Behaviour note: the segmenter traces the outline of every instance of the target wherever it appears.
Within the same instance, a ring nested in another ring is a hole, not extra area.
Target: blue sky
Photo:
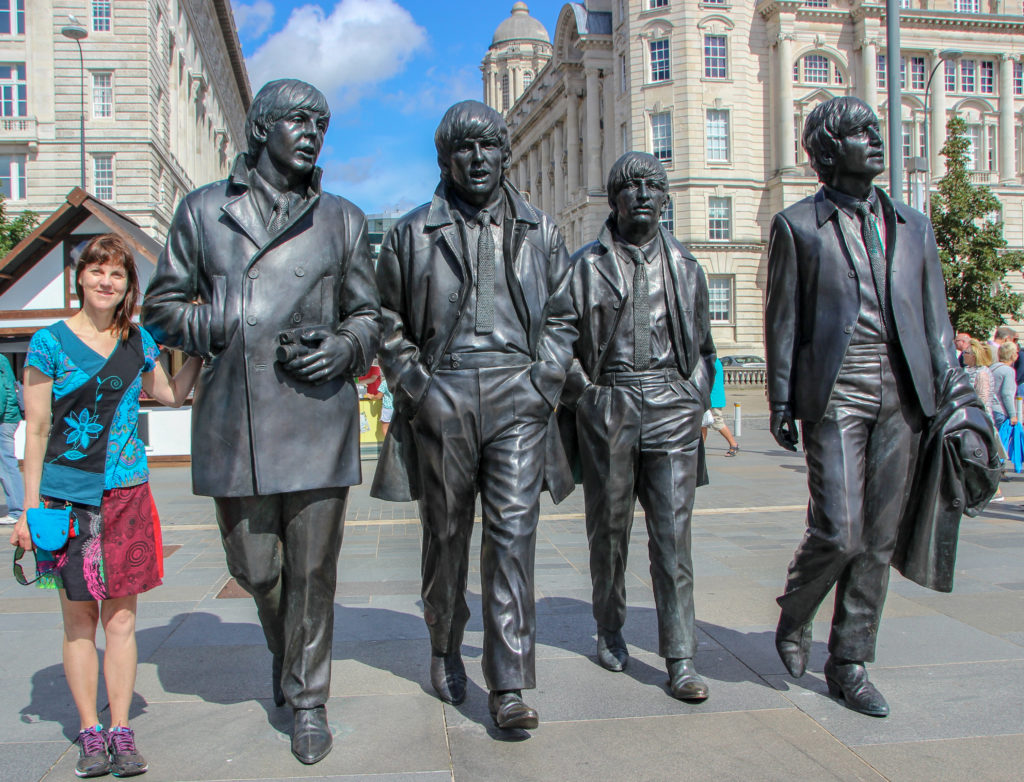
[[[325,189],[349,198],[368,213],[397,209],[403,211],[428,200],[439,179],[432,133],[448,105],[466,98],[482,100],[480,64],[496,27],[510,14],[512,0],[231,0],[254,93],[270,78],[299,77],[323,89],[331,104],[332,118],[319,163],[325,170]],[[531,15],[541,21],[552,35],[563,0],[527,0]]]

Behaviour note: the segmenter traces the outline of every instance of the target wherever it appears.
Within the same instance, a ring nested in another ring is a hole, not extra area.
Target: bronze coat
[[[606,222],[597,240],[585,246],[573,256],[574,269],[571,290],[578,321],[579,337],[575,346],[575,358],[563,394],[563,401],[572,408],[585,388],[602,373],[607,351],[622,318],[626,316],[628,287],[614,253],[611,231]],[[688,249],[660,227],[668,275],[666,290],[670,297],[669,318],[672,328],[671,338],[678,363],[678,370],[707,410],[710,406],[710,390],[713,382],[716,354],[710,328],[707,284],[703,270]]]
[[[420,496],[413,441],[407,423],[415,414],[452,339],[473,281],[465,258],[460,234],[451,214],[445,184],[441,184],[430,201],[402,217],[385,238],[377,268],[377,278],[382,297],[383,338],[378,359],[394,398],[395,414],[378,463],[371,494],[382,499],[398,501],[416,499]],[[570,260],[560,233],[552,218],[534,208],[506,181],[507,212],[504,227],[504,266],[514,307],[527,332],[532,356],[531,381],[552,408],[557,405],[576,336],[575,317],[569,295]],[[573,482],[552,414],[547,440],[546,485],[557,502],[571,493]]]
[[[191,191],[179,206],[143,303],[142,321],[160,343],[208,358],[197,383],[192,418],[192,464],[194,493],[219,497],[248,496],[353,485],[360,483],[358,400],[352,376],[364,373],[377,350],[381,316],[364,214],[346,199],[319,191],[319,168],[314,175],[314,195],[291,214],[286,227],[272,238],[248,192],[248,168],[240,155],[229,179]],[[274,358],[279,334],[284,330],[320,324],[347,336],[354,345],[354,360],[348,374],[318,385],[301,382],[284,371]]]
[[[788,402],[795,419],[817,421],[822,417],[851,339],[860,309],[859,287],[855,269],[845,245],[837,215],[838,206],[821,190],[774,215],[770,236],[765,321],[768,399],[773,406]],[[877,187],[885,221],[888,287],[894,320],[893,338],[903,356],[922,412],[928,417],[935,415],[937,384],[950,368],[957,366],[941,268],[932,227],[923,214],[901,203],[895,203]]]

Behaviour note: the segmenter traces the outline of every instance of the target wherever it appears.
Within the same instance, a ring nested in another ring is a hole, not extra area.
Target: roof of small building
[[[496,30],[493,37],[491,46],[508,41],[525,40],[541,41],[550,44],[550,36],[542,23],[529,15],[529,10],[526,2],[514,2],[511,12],[511,16],[503,21]]]

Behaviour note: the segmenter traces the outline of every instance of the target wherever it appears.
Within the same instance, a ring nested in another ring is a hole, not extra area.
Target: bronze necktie
[[[861,218],[861,234],[869,259],[873,278],[878,298],[883,327],[888,329],[889,323],[887,301],[886,261],[884,251],[881,245],[875,216],[868,201],[859,201],[856,207],[856,212]]]
[[[642,250],[636,247],[630,247],[629,252],[635,264],[633,282],[634,371],[644,371],[650,368],[650,309],[648,280],[646,270],[646,259]]]
[[[287,223],[289,218],[290,202],[290,198],[288,193],[281,193],[275,200],[273,207],[270,221],[268,227],[268,231],[272,234],[278,233]]]
[[[480,229],[477,252],[477,294],[475,330],[477,334],[491,334],[494,329],[494,294],[495,272],[495,249],[488,210],[484,209],[476,216]]]

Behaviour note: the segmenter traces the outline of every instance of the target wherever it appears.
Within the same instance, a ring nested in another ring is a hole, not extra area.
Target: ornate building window
[[[726,35],[704,35],[704,76],[710,78],[723,79],[727,77],[727,60]]]
[[[957,66],[955,62],[950,60],[945,60],[944,64],[945,90],[947,93],[956,92],[956,82]]]
[[[994,94],[995,90],[995,66],[993,61],[980,61],[980,92],[986,94]]]
[[[667,197],[660,219],[660,225],[672,235],[674,231],[674,207],[671,197]]]
[[[0,35],[23,35],[25,32],[25,0],[0,0]]]
[[[954,10],[959,13],[976,14],[981,14],[981,4],[980,0],[954,0]]]
[[[26,155],[18,155],[2,154],[0,158],[0,192],[7,200],[19,200],[27,197]]]
[[[969,93],[975,92],[976,88],[976,65],[975,60],[961,60],[960,65],[960,88],[962,92]]]
[[[94,72],[92,76],[93,84],[93,118],[113,118],[113,97],[112,72]]]
[[[534,76],[533,71],[525,71],[523,81],[524,90],[529,88],[533,82]]]
[[[711,323],[731,323],[733,319],[733,285],[734,277],[730,275],[708,275],[707,279],[709,295],[709,318]]]
[[[983,159],[982,154],[982,126],[978,124],[967,124],[965,135],[968,142],[968,147],[966,152],[967,164],[968,170],[978,171],[982,170],[981,165]]]
[[[1024,65],[1020,62],[1014,62],[1013,69],[1013,91],[1015,95],[1024,95]]]
[[[909,58],[910,62],[910,89],[924,91],[926,84],[926,61],[924,57],[914,56]]]
[[[8,117],[27,116],[27,91],[26,72],[24,63],[2,63],[0,67],[0,116]]]
[[[652,155],[664,163],[672,163],[672,139],[671,116],[669,112],[659,112],[651,115]]]
[[[827,56],[820,54],[807,54],[794,64],[793,74],[794,82],[809,84],[822,84],[843,85],[842,73],[833,61]]]
[[[877,85],[878,89],[883,89],[887,88],[887,60],[886,55],[878,53],[876,63]]]
[[[651,72],[651,81],[654,82],[666,81],[670,79],[669,44],[668,39],[650,40],[649,45]]]
[[[669,0],[648,0],[647,5],[648,9],[664,8],[669,6]]]
[[[730,162],[730,153],[729,111],[720,109],[706,109],[706,127],[705,131],[707,147],[707,161],[715,163]]]
[[[502,76],[501,81],[501,97],[502,113],[508,110],[510,103],[510,84],[509,75],[506,71]]]
[[[113,155],[93,155],[93,190],[96,198],[110,203],[114,198],[114,178]]]
[[[109,32],[112,28],[112,0],[92,0],[92,30],[95,32]]]
[[[727,241],[731,239],[731,197],[710,196],[708,203],[708,236],[711,241]]]
[[[828,8],[828,0],[805,0],[804,5],[808,7],[823,8]]]

